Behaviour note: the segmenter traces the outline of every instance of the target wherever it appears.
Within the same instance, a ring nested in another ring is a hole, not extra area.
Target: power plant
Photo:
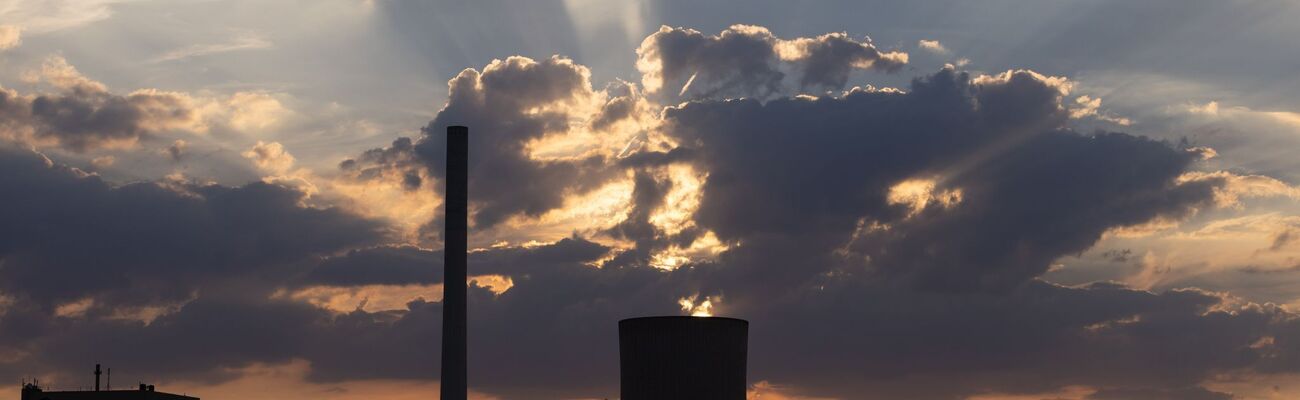
[[[711,317],[661,316],[624,319],[619,322],[621,400],[744,400],[746,396],[748,322],[740,319]],[[466,306],[468,199],[468,128],[464,126],[448,126],[447,131],[444,219],[444,285],[441,354],[441,400],[467,400],[467,311]]]

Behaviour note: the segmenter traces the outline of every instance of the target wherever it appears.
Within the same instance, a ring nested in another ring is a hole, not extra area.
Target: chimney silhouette
[[[442,400],[467,400],[467,317],[466,296],[468,172],[468,128],[464,126],[448,126],[447,131],[447,143],[445,189],[444,280],[440,389]]]
[[[619,322],[621,400],[746,400],[746,374],[748,322],[740,319],[713,317],[662,316],[625,319]]]
[[[95,378],[95,382],[94,391],[100,391],[100,386],[101,368],[100,364],[96,364],[94,372]]]

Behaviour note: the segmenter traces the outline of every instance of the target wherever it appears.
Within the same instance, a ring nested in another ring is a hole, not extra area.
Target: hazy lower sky
[[[114,368],[120,385],[142,381],[207,399],[426,399],[437,394],[441,292],[441,193],[445,126],[471,128],[470,386],[480,399],[598,399],[618,396],[617,320],[643,315],[717,315],[749,319],[751,399],[1043,399],[1108,400],[1287,399],[1300,397],[1300,36],[1300,4],[1289,1],[917,1],[283,0],[0,0],[0,377],[36,377],[54,388],[88,387],[95,362]]]

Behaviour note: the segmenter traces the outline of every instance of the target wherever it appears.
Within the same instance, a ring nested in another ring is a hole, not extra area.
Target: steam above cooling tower
[[[619,322],[621,390],[621,400],[744,400],[746,396],[746,375],[748,322],[740,319],[712,317],[663,316],[625,319]]]

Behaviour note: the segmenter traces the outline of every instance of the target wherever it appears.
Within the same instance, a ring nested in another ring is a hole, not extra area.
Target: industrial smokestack
[[[447,131],[447,143],[445,188],[444,281],[441,362],[441,400],[467,400],[467,317],[466,302],[467,228],[468,213],[467,209],[468,173],[468,128],[463,126],[448,126]]]
[[[94,373],[95,377],[95,382],[94,391],[100,391],[100,384],[101,368],[100,364],[96,364]]]
[[[621,400],[742,400],[746,399],[747,321],[732,318],[671,316],[626,319],[619,322],[621,389]]]

